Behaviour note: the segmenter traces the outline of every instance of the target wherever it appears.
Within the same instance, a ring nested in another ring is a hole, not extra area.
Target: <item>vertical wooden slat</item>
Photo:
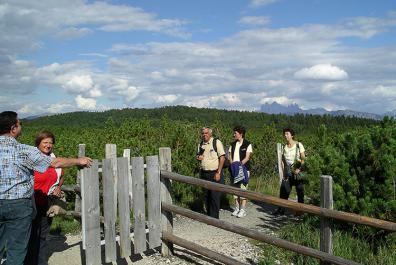
[[[325,217],[321,217],[320,243],[320,250],[327,253],[332,254],[332,238],[331,223],[331,219]],[[321,176],[321,208],[333,209],[333,203],[332,182],[332,176]],[[330,263],[322,261],[319,263],[322,265],[330,265]]]
[[[77,212],[82,213],[84,209],[83,210],[82,202],[84,194],[85,193],[80,192],[80,194],[76,194],[75,203],[75,212]],[[86,241],[85,228],[86,223],[85,218],[86,217],[81,214],[82,238],[82,247],[85,251],[86,247],[85,243]],[[81,191],[82,182],[81,177],[82,173],[82,169],[80,169],[79,171],[78,169],[76,183],[80,188]],[[82,157],[85,156],[85,144],[79,144],[79,146],[78,157]]]
[[[171,171],[171,149],[167,147],[159,148],[159,156],[160,170]],[[166,202],[164,203],[172,204],[172,199],[170,194],[171,190],[171,183],[169,179],[165,178],[161,178],[161,192],[160,190],[161,198],[161,202]],[[167,232],[171,234],[173,233],[173,216],[171,212],[162,212],[161,217],[161,230]],[[161,246],[161,252],[163,256],[167,256],[172,255],[173,251],[173,243],[164,240]]]
[[[278,166],[279,182],[280,184],[282,181],[284,172],[283,174],[282,158],[283,148],[283,147],[281,143],[277,143],[277,156]]]
[[[134,220],[135,218],[134,227],[134,253],[137,254],[142,252],[146,250],[146,243],[145,220],[145,205],[144,182],[144,163],[142,157],[134,157],[131,159],[132,169],[132,175],[134,203]]]
[[[114,206],[113,206],[115,210],[114,213],[114,219],[116,219],[117,215],[117,184],[118,180],[117,167],[117,148],[115,144],[106,144],[105,147],[105,158],[107,159],[111,159],[113,164],[112,166],[114,173],[113,175],[114,179],[113,178],[114,186]]]
[[[132,186],[132,181],[130,161],[130,149],[124,149],[123,156],[123,157],[127,157],[128,159],[129,171],[128,169],[129,178],[128,176],[129,182],[128,180],[129,186],[129,202],[131,212],[133,209],[133,203]]]
[[[114,206],[114,171],[112,168],[113,164],[111,159],[104,159],[102,165],[102,174],[103,196],[103,200],[104,222],[105,244],[105,259],[106,263],[116,261],[116,241],[115,224],[116,220],[114,217],[115,213]]]
[[[147,185],[148,207],[148,217],[149,239],[149,244],[150,250],[161,245],[161,224],[160,201],[160,178],[159,163],[158,156],[146,156],[147,172]]]
[[[129,200],[128,195],[129,197],[129,166],[128,159],[124,157],[121,157],[117,159],[118,184],[118,197],[120,230],[120,254],[123,258],[127,257],[131,255],[130,225],[130,215]]]
[[[82,187],[81,191],[84,195],[82,203],[83,205],[83,214],[86,219],[85,231],[86,239],[86,264],[90,265],[94,265],[101,264],[100,230],[100,222],[99,187],[98,162],[97,160],[94,160],[90,168],[84,168],[82,171]]]

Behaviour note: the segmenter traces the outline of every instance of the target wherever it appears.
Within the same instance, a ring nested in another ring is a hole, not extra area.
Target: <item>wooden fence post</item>
[[[131,255],[131,250],[130,227],[130,218],[129,195],[129,166],[128,159],[124,157],[117,158],[117,171],[119,175],[118,180],[118,198],[120,229],[120,252],[122,259]],[[144,195],[142,198],[144,204]]]
[[[117,261],[116,250],[116,238],[115,225],[116,219],[114,219],[114,186],[113,177],[114,171],[112,168],[113,164],[111,159],[103,159],[102,166],[102,175],[103,197],[103,202],[104,222],[105,244],[105,259],[106,263],[113,262]]]
[[[107,159],[111,159],[112,161],[112,168],[114,172],[113,174],[114,192],[114,196],[113,200],[114,204],[113,206],[115,211],[114,212],[114,217],[112,218],[116,219],[117,217],[117,184],[118,180],[117,167],[117,148],[115,144],[106,144],[105,147],[105,158]]]
[[[133,208],[133,196],[132,191],[133,189],[132,184],[131,167],[130,150],[131,149],[124,149],[123,153],[123,157],[127,157],[128,159],[128,163],[129,167],[128,172],[129,175],[128,175],[129,199],[129,203],[130,209],[132,212]]]
[[[160,189],[160,176],[159,163],[158,156],[146,156],[147,172],[147,186],[148,208],[148,217],[149,239],[149,248],[153,249],[161,245],[161,228]]]
[[[171,171],[171,149],[167,147],[159,148],[159,154],[160,170]],[[171,183],[169,179],[165,178],[161,178],[161,202],[172,204],[172,198],[170,193],[171,191]],[[161,210],[162,214],[161,221],[162,231],[172,234],[173,232],[173,216],[171,212],[162,212]],[[161,252],[163,256],[167,256],[172,255],[173,251],[173,245],[170,241],[163,240],[161,247]]]
[[[82,215],[83,209],[82,202],[84,194],[81,189],[82,185],[81,177],[82,173],[82,169],[79,169],[77,173],[76,185],[80,187],[80,194],[76,193],[75,202],[75,212],[80,213],[81,213],[81,217],[82,235],[82,247],[85,251],[86,247],[86,243],[85,228],[86,223],[85,220],[85,216]],[[85,156],[85,144],[79,144],[78,157],[82,157]]]
[[[98,161],[94,159],[90,168],[84,168],[81,175],[82,181],[81,193],[85,194],[82,202],[83,206],[82,216],[85,216],[86,220],[85,230],[86,240],[86,265],[94,265],[101,264],[101,256],[100,233],[100,218],[99,191]]]
[[[76,193],[75,204],[75,212],[81,212],[81,198],[82,194],[77,195]],[[85,144],[79,144],[78,157],[82,157],[85,156]],[[80,169],[77,174],[76,185],[81,187],[81,176]]]
[[[332,254],[332,235],[331,226],[332,220],[325,217],[321,217],[320,243],[320,250],[327,253]],[[321,208],[333,209],[333,204],[332,181],[332,176],[321,176]],[[321,261],[320,264],[323,265],[328,265],[331,263]]]
[[[282,182],[283,176],[284,172],[283,174],[282,157],[283,150],[282,146],[283,147],[281,143],[277,143],[277,156],[278,166],[279,182],[280,183]]]
[[[134,253],[137,254],[146,251],[146,241],[145,218],[145,204],[144,181],[144,164],[143,157],[134,157],[131,159],[132,171],[132,175],[134,203],[134,207],[133,211],[134,215]]]

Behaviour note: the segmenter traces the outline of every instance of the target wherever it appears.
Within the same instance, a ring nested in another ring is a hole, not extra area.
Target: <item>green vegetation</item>
[[[368,236],[358,236],[351,232],[337,229],[333,233],[333,254],[344,258],[350,260],[364,264],[389,265],[396,264],[396,234],[385,234],[382,238],[375,240],[368,240]],[[280,233],[280,237],[289,241],[304,245],[312,248],[319,249],[320,221],[315,217],[305,216],[301,221],[291,223],[281,228]],[[286,251],[267,244],[261,244],[263,249],[263,256],[259,264],[262,265],[288,264],[303,265],[313,265],[319,264],[319,260],[312,258],[303,256],[290,251]]]
[[[51,234],[61,235],[70,234],[77,234],[80,230],[81,232],[81,227],[80,222],[71,217],[65,216],[54,216],[50,231]]]
[[[313,204],[319,205],[319,175],[333,175],[334,209],[348,211],[392,221],[396,221],[396,192],[395,187],[396,175],[396,125],[394,120],[386,118],[381,122],[357,118],[305,115],[292,116],[183,107],[179,106],[154,109],[127,109],[93,113],[81,112],[44,117],[24,123],[22,142],[32,144],[35,133],[42,129],[52,130],[57,135],[55,153],[59,156],[77,156],[79,143],[86,143],[86,155],[98,159],[104,158],[105,143],[116,143],[118,155],[122,155],[123,149],[130,148],[132,156],[144,156],[158,154],[158,147],[170,147],[172,151],[172,163],[173,171],[190,176],[198,177],[197,164],[194,157],[199,140],[201,127],[207,125],[214,128],[214,133],[227,147],[232,141],[233,125],[240,124],[247,126],[247,138],[253,143],[252,172],[250,189],[278,196],[278,182],[276,154],[276,142],[283,142],[282,128],[291,127],[295,129],[297,140],[304,144],[308,158],[306,162],[307,176],[306,194]],[[338,223],[334,238],[335,254],[368,264],[393,264],[394,256],[391,247],[395,247],[394,235],[389,235],[364,227]],[[281,229],[280,234],[283,238],[317,248],[318,223],[305,218],[300,224],[290,224],[299,229]],[[202,191],[198,188],[176,182],[172,185],[175,202],[198,211],[202,210]],[[265,247],[266,253],[272,253],[281,260],[288,260],[298,264],[311,264],[308,258],[296,257],[287,252]],[[74,183],[76,171],[67,169],[66,174],[66,183]],[[274,264],[269,259],[262,264]]]

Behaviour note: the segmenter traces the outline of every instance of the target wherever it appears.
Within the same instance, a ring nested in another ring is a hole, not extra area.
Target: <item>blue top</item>
[[[2,135],[0,138],[0,200],[4,199],[8,200],[13,199],[28,198],[32,197],[34,180],[34,171],[45,172],[52,162],[53,158],[44,154],[38,149],[35,147],[18,143],[15,138]]]

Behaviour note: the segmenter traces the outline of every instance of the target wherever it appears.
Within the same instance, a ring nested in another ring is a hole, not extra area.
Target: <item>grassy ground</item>
[[[81,226],[80,222],[71,217],[63,216],[54,216],[50,231],[51,234],[61,235],[70,234],[78,234],[81,230]]]
[[[389,235],[374,242],[367,241],[366,238],[354,235],[350,232],[336,230],[333,234],[333,251],[334,255],[342,257],[346,259],[365,264],[389,265],[396,264],[396,239],[395,235]],[[279,232],[280,237],[293,242],[319,250],[319,218],[304,217],[301,223],[292,223],[282,228]],[[286,264],[307,265],[320,264],[317,259],[307,257],[266,244],[262,244],[264,254],[259,265]]]

